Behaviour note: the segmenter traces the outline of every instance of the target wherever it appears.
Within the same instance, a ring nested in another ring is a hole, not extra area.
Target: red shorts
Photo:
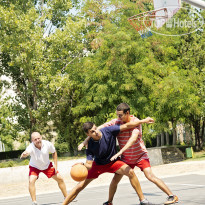
[[[93,161],[92,167],[89,171],[88,169],[88,174],[87,179],[99,178],[98,177],[98,176],[106,172],[113,173],[114,173],[118,170],[124,165],[128,165],[123,162],[123,161],[118,160],[114,162],[110,162],[109,164],[102,165],[98,165],[94,162]]]
[[[135,164],[128,164],[133,170],[135,166],[139,167],[141,170],[142,172],[145,168],[150,167],[151,167],[149,160],[150,159],[142,159],[141,161]]]
[[[34,175],[38,177],[41,172],[42,172],[49,178],[50,178],[55,175],[55,167],[54,169],[53,165],[51,161],[48,168],[44,170],[40,170],[34,167],[30,166],[29,167],[29,176],[32,175]]]

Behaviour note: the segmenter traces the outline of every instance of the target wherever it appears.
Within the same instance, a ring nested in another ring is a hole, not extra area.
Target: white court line
[[[183,184],[171,183],[167,183],[165,184],[175,185],[188,186],[201,187],[205,187],[205,185],[201,185],[189,184]]]

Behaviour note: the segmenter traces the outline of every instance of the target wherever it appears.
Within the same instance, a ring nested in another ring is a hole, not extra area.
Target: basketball
[[[71,169],[70,174],[73,180],[77,181],[78,182],[85,180],[87,178],[88,172],[87,168],[83,165],[81,164],[78,164],[74,165]]]

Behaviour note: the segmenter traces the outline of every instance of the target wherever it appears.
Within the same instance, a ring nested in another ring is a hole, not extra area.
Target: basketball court
[[[185,175],[163,178],[164,182],[179,196],[179,205],[201,205],[205,204],[204,196],[205,190],[205,175],[197,174],[188,174],[190,175]],[[79,200],[76,202],[72,202],[71,205],[102,205],[106,201],[108,194],[108,186],[99,186],[87,188],[80,193],[77,198]],[[114,203],[116,205],[135,205],[139,204],[137,196],[133,189],[129,183],[123,183],[119,184],[117,192],[115,196]],[[161,191],[152,183],[146,180],[141,182],[142,189],[146,198],[151,202],[157,204],[163,204],[166,198],[165,194]],[[62,204],[63,198],[61,192],[56,192],[47,194],[37,195],[37,199],[40,205],[58,205]],[[12,195],[11,198],[0,200],[0,205],[26,205],[31,204],[30,196],[12,198]]]

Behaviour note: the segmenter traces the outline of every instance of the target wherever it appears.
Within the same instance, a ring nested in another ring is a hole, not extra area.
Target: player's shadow
[[[156,193],[142,193],[146,196],[161,196],[160,192],[159,194],[157,193]]]
[[[152,205],[164,205],[164,203],[152,203]],[[136,203],[134,204],[129,204],[132,205],[136,205]],[[174,205],[173,203],[172,205]]]
[[[161,196],[161,194],[159,193],[142,193],[146,196]],[[132,193],[135,194],[136,196],[136,193]]]

